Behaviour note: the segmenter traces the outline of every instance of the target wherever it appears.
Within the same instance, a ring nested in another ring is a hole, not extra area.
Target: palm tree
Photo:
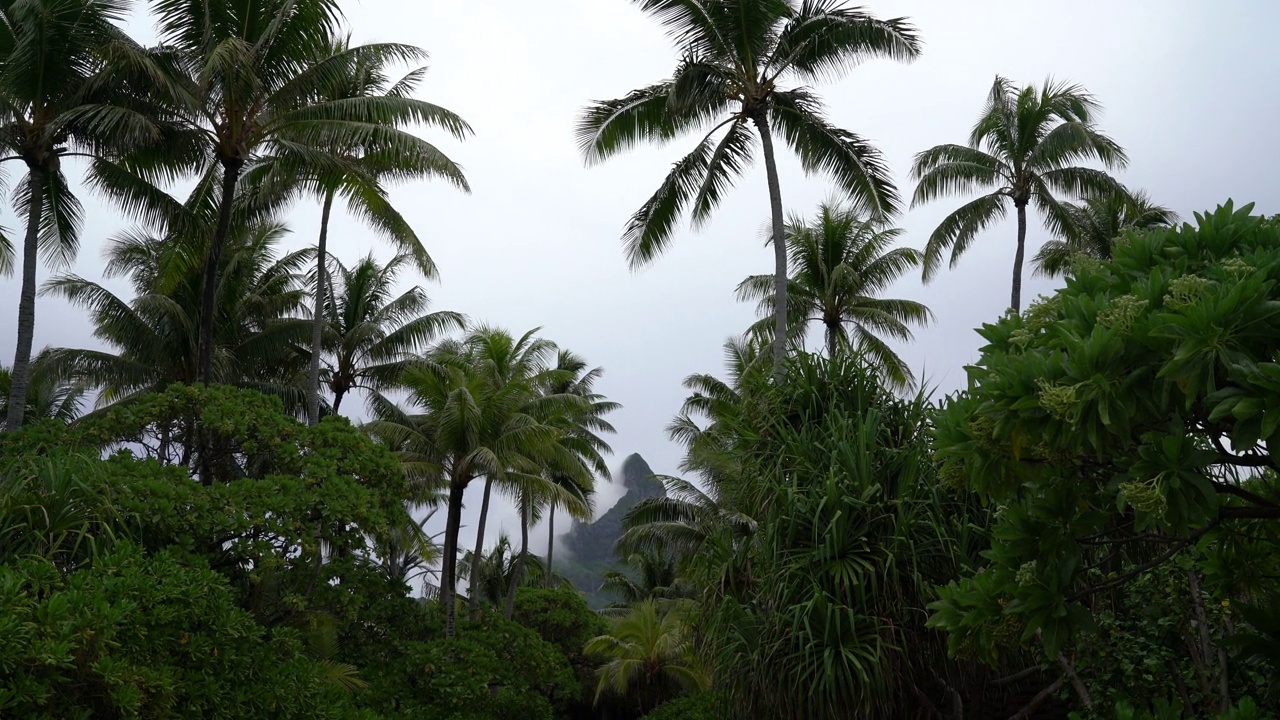
[[[469,186],[460,167],[432,144],[398,128],[389,128],[398,145],[391,152],[377,145],[337,144],[327,150],[362,172],[334,172],[328,167],[315,168],[311,163],[300,166],[297,154],[264,158],[245,173],[248,184],[274,186],[289,194],[304,190],[318,196],[321,202],[321,223],[318,237],[307,423],[314,424],[319,420],[320,367],[325,319],[322,306],[327,280],[324,266],[330,218],[335,198],[340,194],[349,208],[395,245],[399,251],[412,257],[417,267],[429,280],[436,276],[436,268],[417,234],[390,202],[380,183],[383,179],[400,180],[439,177],[469,193]],[[423,116],[448,120],[440,125],[460,139],[470,134],[470,127],[453,113],[409,97],[425,75],[426,67],[418,67],[397,80],[389,75],[389,65],[407,56],[417,61],[426,60],[427,52],[412,46],[393,46],[392,52],[379,52],[375,45],[369,52],[351,54],[349,38],[335,38],[318,62],[337,57],[341,61],[334,77],[321,88],[316,102],[337,102],[377,97],[419,107]]]
[[[439,562],[440,549],[425,529],[426,524],[434,515],[437,508],[433,508],[419,520],[408,519],[402,524],[392,526],[382,533],[369,538],[371,552],[363,559],[371,566],[376,568],[390,581],[407,585],[415,579],[429,573],[431,567]]]
[[[637,603],[647,600],[653,600],[665,608],[673,600],[691,599],[691,586],[679,576],[677,562],[672,555],[661,552],[642,552],[629,554],[624,564],[635,573],[621,570],[608,570],[604,575],[601,591],[612,595],[617,599],[605,609],[611,613],[620,613],[628,610]]]
[[[595,699],[597,703],[606,695],[614,695],[634,703],[638,714],[644,715],[662,702],[680,693],[707,689],[709,678],[694,655],[692,638],[679,611],[660,612],[654,600],[644,600],[636,605],[630,613],[616,621],[608,634],[593,638],[585,645],[585,653],[607,660],[598,670],[599,678]]]
[[[116,237],[106,250],[105,277],[129,277],[135,297],[125,300],[101,284],[71,274],[51,278],[45,289],[89,310],[95,326],[94,336],[108,345],[112,350],[58,349],[50,351],[50,362],[61,376],[74,378],[99,391],[98,406],[124,401],[141,394],[162,390],[170,384],[196,382],[198,315],[200,311],[203,234],[181,241],[135,231]],[[219,332],[215,337],[211,378],[216,382],[250,388],[281,397],[289,409],[302,410],[305,372],[302,356],[294,349],[304,343],[311,323],[294,317],[303,307],[306,297],[300,281],[311,250],[277,255],[276,248],[288,231],[279,223],[262,223],[246,228],[233,227],[215,298]]]
[[[755,148],[751,124],[759,135],[769,190],[775,260],[775,374],[781,370],[787,326],[787,263],[782,199],[774,149],[775,131],[794,150],[806,171],[829,174],[846,194],[872,215],[890,215],[898,211],[898,195],[881,154],[864,139],[832,124],[824,116],[821,100],[805,84],[839,75],[861,61],[875,57],[910,60],[919,55],[920,43],[913,28],[902,19],[879,20],[838,0],[634,0],[642,9],[666,27],[681,57],[672,77],[613,100],[592,103],[578,122],[577,139],[588,163],[600,162],[643,141],[662,143],[689,132],[706,132],[691,153],[676,163],[655,194],[632,216],[623,237],[632,267],[649,262],[666,248],[675,223],[687,207],[695,226],[705,223],[729,186],[751,163]],[[787,90],[783,83],[800,83]]]
[[[1166,207],[1154,204],[1144,191],[1131,192],[1124,188],[1118,188],[1113,192],[1087,198],[1083,203],[1063,203],[1069,220],[1064,238],[1046,241],[1034,259],[1037,272],[1051,277],[1064,275],[1069,269],[1072,258],[1078,255],[1104,260],[1110,260],[1115,242],[1127,232],[1172,225],[1178,221],[1178,215]]]
[[[64,423],[70,423],[79,417],[88,388],[82,383],[60,377],[50,360],[48,351],[39,354],[31,361],[30,378],[26,396],[27,407],[24,413],[25,421],[52,419]],[[7,368],[0,368],[0,415],[6,414],[13,373]]]
[[[584,411],[576,420],[583,425],[578,430],[581,441],[588,443],[597,442],[601,433],[615,433],[613,426],[603,420],[603,416],[620,408],[620,404],[609,401],[594,390],[594,385],[603,376],[604,368],[597,367],[587,371],[587,361],[571,351],[560,349],[556,363],[557,373],[552,382],[552,393],[577,395],[586,401]],[[583,488],[574,483],[571,478],[553,475],[546,479],[558,487],[559,492],[551,493],[547,506],[548,518],[548,543],[545,580],[548,588],[554,580],[553,564],[555,537],[555,515],[557,508],[564,508],[575,518],[587,520],[593,510],[589,488]],[[602,478],[609,479],[610,475],[607,465],[601,463],[595,469]],[[602,444],[594,449],[598,452],[609,452],[607,445]],[[586,515],[578,518],[578,511],[586,510]]]
[[[324,340],[324,381],[333,395],[332,412],[337,413],[345,395],[355,389],[376,390],[398,380],[408,362],[442,331],[462,328],[465,320],[460,314],[448,311],[426,312],[430,302],[423,288],[416,286],[396,296],[395,284],[401,270],[414,261],[411,255],[401,254],[380,265],[372,255],[368,255],[349,268],[333,257],[335,283],[326,285],[327,297],[322,312],[326,328]]]
[[[451,637],[456,629],[456,595],[458,546],[464,493],[472,481],[484,477],[485,485],[477,526],[475,557],[481,557],[489,502],[494,485],[513,490],[522,483],[539,482],[543,472],[564,473],[584,487],[592,481],[588,467],[562,444],[563,429],[544,420],[557,415],[557,407],[568,413],[583,402],[571,395],[549,395],[539,392],[545,385],[553,344],[535,337],[533,330],[517,338],[502,330],[480,326],[462,340],[444,340],[420,361],[407,367],[398,386],[408,391],[408,402],[420,410],[416,414],[404,411],[378,392],[371,394],[370,405],[375,420],[367,425],[371,433],[393,447],[410,477],[448,490],[440,596],[446,612],[446,634]],[[483,578],[471,577],[474,586]]]
[[[213,200],[216,218],[204,263],[196,373],[201,382],[210,378],[215,329],[215,296],[222,253],[232,226],[233,203],[241,175],[257,156],[270,156],[293,168],[306,168],[318,178],[349,174],[375,185],[360,166],[334,154],[334,148],[377,148],[380,153],[413,155],[421,150],[418,140],[398,129],[409,123],[437,124],[460,136],[468,130],[457,117],[433,105],[400,97],[378,96],[331,100],[324,95],[356,57],[394,57],[412,62],[422,51],[408,45],[383,44],[352,47],[341,53],[328,54],[341,15],[337,0],[231,0],[215,3],[192,0],[154,0],[152,7],[158,21],[161,44],[155,51],[149,77],[157,82],[156,91],[171,105],[170,113],[187,131],[166,145],[132,156],[120,172],[100,172],[99,184],[132,209],[152,190],[146,182],[191,172],[201,175],[199,185]]]
[[[1081,86],[1047,80],[1038,91],[1033,85],[1018,89],[998,75],[988,96],[986,107],[970,134],[969,145],[942,144],[916,155],[911,174],[918,182],[912,202],[913,207],[947,195],[990,189],[989,193],[963,205],[943,220],[928,239],[924,254],[923,275],[926,282],[935,275],[945,251],[951,249],[950,265],[954,267],[978,233],[1006,216],[1010,202],[1015,209],[1018,225],[1010,309],[1019,312],[1027,226],[1027,207],[1033,203],[1040,212],[1047,230],[1062,237],[1071,220],[1058,194],[1081,196],[1113,192],[1118,184],[1104,171],[1073,164],[1094,158],[1110,169],[1126,167],[1128,157],[1118,144],[1095,128],[1094,121],[1101,107]]]
[[[123,151],[134,144],[151,138],[156,128],[147,115],[130,108],[128,86],[114,81],[114,68],[108,60],[129,54],[138,49],[114,23],[126,17],[129,3],[124,0],[35,0],[0,3],[0,97],[0,122],[7,130],[0,137],[0,162],[21,161],[28,171],[14,195],[15,211],[25,218],[16,349],[7,396],[4,428],[13,430],[21,425],[28,405],[26,396],[31,378],[31,358],[35,324],[37,256],[56,267],[66,265],[76,255],[84,212],[61,166],[65,157],[98,157]],[[0,240],[0,272],[12,267],[12,244]]]
[[[911,324],[927,324],[933,317],[927,306],[914,301],[876,297],[903,274],[920,263],[921,254],[913,248],[893,248],[903,231],[885,226],[881,221],[862,219],[853,209],[824,204],[812,224],[799,217],[792,217],[787,226],[787,241],[790,247],[791,270],[788,293],[792,332],[803,332],[812,321],[822,324],[828,356],[832,357],[842,348],[855,348],[873,361],[895,388],[910,388],[915,382],[909,366],[879,337],[883,334],[904,342],[912,340]],[[758,301],[761,320],[753,330],[771,337],[774,299],[772,276],[758,275],[746,279],[738,288],[739,299]]]

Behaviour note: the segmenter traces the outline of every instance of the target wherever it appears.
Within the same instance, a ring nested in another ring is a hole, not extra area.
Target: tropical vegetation
[[[603,508],[620,405],[605,392],[619,378],[534,329],[519,333],[433,304],[421,282],[439,276],[427,241],[392,202],[391,184],[433,179],[469,192],[462,166],[418,131],[468,140],[473,130],[459,115],[419,98],[426,50],[397,42],[357,44],[336,0],[150,0],[158,41],[149,48],[129,37],[123,0],[0,0],[0,163],[23,163],[11,197],[21,235],[0,234],[0,274],[16,271],[15,360],[0,377],[0,716],[20,718],[239,718],[633,720],[905,718],[1254,719],[1280,714],[1280,463],[1280,220],[1232,200],[1189,221],[1108,173],[1128,165],[1126,150],[1098,128],[1099,100],[1069,81],[1024,86],[998,76],[967,145],[940,145],[915,156],[913,205],[976,193],[913,249],[885,154],[829,116],[811,86],[871,59],[914,60],[925,46],[913,25],[834,0],[631,0],[670,35],[678,60],[670,79],[586,107],[575,130],[589,165],[644,143],[701,137],[625,227],[626,259],[635,267],[663,252],[684,216],[704,225],[759,151],[765,166],[773,269],[742,281],[737,299],[757,303],[758,320],[724,342],[724,371],[692,373],[666,435],[684,454],[673,474],[656,474],[635,454],[621,466],[627,501]],[[928,281],[1012,210],[1018,220],[1010,311],[977,330],[984,342],[958,391],[937,394],[900,353],[934,317],[905,284],[917,268]],[[832,201],[786,214],[775,139],[832,185]],[[93,340],[35,349],[39,295],[61,298],[88,320]],[[75,273],[86,201],[78,183],[122,211],[124,225],[101,229],[101,274]],[[393,248],[381,256],[329,235],[342,207]],[[319,202],[319,236],[291,243],[291,214],[304,198]],[[1024,309],[1021,282],[1027,252],[1054,288]],[[1048,238],[1029,248],[1028,207],[1040,214]]]
[[[633,266],[650,262],[665,249],[682,214],[687,211],[695,224],[705,224],[731,184],[751,165],[758,135],[769,190],[774,268],[774,363],[781,368],[788,334],[788,266],[783,207],[774,141],[775,134],[794,150],[807,172],[827,174],[848,197],[872,216],[892,215],[899,210],[898,194],[882,155],[869,141],[830,122],[809,83],[842,73],[859,62],[878,57],[908,61],[919,55],[921,45],[913,27],[903,19],[882,20],[842,2],[785,0],[697,3],[674,0],[640,0],[637,4],[665,27],[681,58],[671,77],[613,100],[595,102],[584,111],[577,125],[578,143],[588,163],[597,163],[643,142],[664,143],[689,132],[703,135],[693,151],[677,162],[652,197],[631,217],[624,234],[628,259]]]
[[[1027,210],[1030,205],[1039,211],[1046,228],[1054,235],[1067,235],[1073,224],[1061,196],[1090,196],[1116,192],[1117,182],[1103,170],[1074,164],[1095,159],[1109,169],[1122,168],[1129,162],[1123,148],[1095,127],[1100,104],[1081,86],[1048,80],[1038,89],[1032,85],[1019,88],[1004,77],[996,76],[982,112],[972,130],[967,145],[943,144],[917,154],[910,173],[917,182],[912,201],[913,207],[949,195],[985,190],[990,191],[949,214],[930,236],[924,251],[923,268],[926,282],[936,273],[948,249],[953,269],[978,234],[1007,215],[1010,204],[1015,210],[1017,226],[1010,308],[1015,314],[1021,310],[1021,291],[1028,225]]]

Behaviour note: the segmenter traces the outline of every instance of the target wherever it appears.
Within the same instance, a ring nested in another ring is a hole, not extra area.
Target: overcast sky
[[[662,431],[685,397],[680,381],[693,372],[721,372],[721,343],[753,321],[753,308],[734,302],[733,289],[744,276],[772,271],[772,256],[758,237],[769,210],[762,164],[748,172],[708,226],[697,232],[679,229],[669,252],[638,273],[628,270],[620,241],[622,226],[694,140],[635,152],[588,170],[574,146],[572,128],[577,113],[589,100],[613,98],[668,76],[676,58],[661,28],[626,0],[366,0],[343,3],[355,42],[395,41],[424,46],[433,56],[420,96],[456,111],[473,125],[476,136],[463,144],[425,132],[464,167],[475,192],[467,197],[441,183],[397,187],[393,199],[424,239],[441,270],[442,282],[426,287],[437,306],[518,332],[540,326],[544,335],[607,369],[600,389],[625,407],[615,415],[615,468],[628,453],[640,452],[658,473],[674,473],[681,454]],[[1266,0],[1098,0],[1051,3],[1020,0],[867,0],[867,9],[881,17],[907,16],[924,41],[924,56],[912,65],[875,61],[819,88],[834,122],[877,143],[890,163],[906,198],[912,189],[905,176],[914,153],[943,142],[964,142],[996,74],[1037,85],[1049,75],[1085,85],[1106,107],[1099,126],[1127,148],[1132,166],[1120,178],[1185,216],[1225,200],[1252,201],[1265,213],[1280,213],[1280,54],[1273,43],[1280,5]],[[963,366],[977,358],[976,326],[999,316],[1008,301],[1015,233],[1012,223],[984,234],[957,268],[924,287],[914,275],[895,287],[894,295],[924,301],[938,318],[901,352],[928,383],[947,393],[963,384]],[[55,298],[39,300],[35,347],[92,345],[86,315]],[[86,191],[87,219],[76,273],[97,278],[104,239],[123,226],[119,215]],[[824,177],[806,178],[792,157],[780,157],[783,203],[788,211],[809,213],[831,193]],[[372,249],[385,259],[391,253],[358,224],[339,211],[333,222],[329,246],[346,262]],[[919,248],[942,217],[963,201],[955,198],[912,210],[899,219],[906,243]],[[19,286],[16,278],[0,278],[0,363],[11,363]],[[302,204],[290,216],[294,246],[314,242],[320,209]],[[1026,275],[1023,304],[1054,286]],[[152,36],[150,21],[142,17],[131,27],[144,43]],[[0,221],[11,234],[22,226],[6,206]],[[495,525],[517,531],[513,513],[504,508]],[[1028,257],[1046,237],[1033,220]],[[617,496],[604,489],[604,508]]]

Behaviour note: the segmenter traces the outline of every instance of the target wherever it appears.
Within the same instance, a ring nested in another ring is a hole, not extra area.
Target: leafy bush
[[[147,557],[138,546],[125,542],[84,569],[64,578],[50,561],[31,557],[0,568],[0,676],[0,715],[36,718],[144,717],[151,718],[326,718],[351,717],[350,708],[338,692],[322,686],[322,667],[304,654],[298,633],[283,629],[268,631],[239,606],[227,580],[201,563],[169,550]]]
[[[989,342],[970,372],[970,389],[951,398],[936,418],[934,436],[943,481],[978,492],[998,509],[985,566],[942,588],[929,625],[948,631],[951,652],[995,662],[1004,653],[1030,646],[1070,674],[1074,656],[1085,674],[1093,673],[1106,697],[1160,682],[1189,685],[1185,693],[1167,684],[1158,694],[1191,698],[1190,713],[1222,706],[1232,694],[1258,687],[1238,663],[1219,658],[1221,639],[1239,619],[1212,606],[1275,595],[1280,565],[1274,546],[1280,539],[1280,492],[1274,450],[1280,443],[1280,223],[1228,204],[1181,227],[1131,233],[1116,244],[1112,261],[1078,260],[1063,290],[978,331]],[[1102,627],[1102,640],[1080,638]],[[1160,618],[1144,611],[1163,607]]]
[[[512,717],[552,720],[556,709],[578,696],[578,685],[566,658],[551,644],[542,640],[534,631],[487,612],[478,622],[463,621],[456,636],[445,639],[443,613],[436,603],[425,606],[404,598],[396,615],[387,614],[388,626],[367,629],[365,641],[351,644],[351,655],[369,681],[369,689],[358,697],[361,705],[381,713],[385,718],[429,718],[443,720],[505,720]]]
[[[568,661],[578,683],[579,690],[576,696],[560,710],[569,717],[584,717],[590,715],[596,683],[595,673],[598,662],[584,655],[583,648],[590,639],[606,632],[609,624],[590,608],[580,592],[568,587],[549,589],[522,587],[517,592],[513,617],[516,622],[537,632],[543,640],[556,646]]]
[[[643,717],[647,720],[721,720],[724,716],[723,704],[725,699],[714,691],[706,691],[674,700],[663,704]]]

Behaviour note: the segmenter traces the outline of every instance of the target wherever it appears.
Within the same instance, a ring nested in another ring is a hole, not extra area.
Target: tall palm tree
[[[1064,275],[1069,269],[1072,257],[1080,255],[1109,261],[1116,240],[1130,230],[1142,230],[1171,225],[1178,221],[1178,215],[1168,208],[1154,204],[1144,191],[1131,192],[1124,188],[1118,188],[1113,192],[1087,198],[1083,203],[1062,203],[1069,220],[1064,238],[1047,240],[1033,259],[1037,272],[1051,277]]]
[[[15,211],[25,219],[15,355],[3,427],[12,431],[22,424],[27,402],[35,321],[37,257],[42,256],[55,267],[66,265],[77,253],[84,212],[61,165],[65,157],[98,157],[117,153],[152,137],[157,129],[147,115],[132,108],[127,86],[115,81],[113,60],[138,50],[115,24],[128,14],[128,0],[33,0],[0,4],[0,121],[7,131],[0,136],[0,162],[21,162],[27,170],[14,195]],[[0,272],[12,267],[12,244],[0,240]]]
[[[592,103],[576,126],[578,141],[588,163],[600,162],[643,141],[663,143],[689,132],[705,133],[692,152],[676,163],[655,194],[632,217],[623,236],[631,265],[647,264],[666,248],[676,222],[687,207],[695,226],[705,223],[729,186],[752,163],[757,133],[764,159],[769,193],[775,261],[775,374],[781,369],[787,328],[787,263],[782,200],[774,147],[775,132],[794,150],[806,171],[828,173],[848,196],[872,215],[890,215],[898,211],[898,195],[882,156],[868,141],[827,121],[820,99],[806,84],[841,74],[859,62],[876,56],[909,61],[920,53],[920,40],[904,18],[882,21],[839,0],[633,0],[667,29],[682,56],[671,78],[634,91],[619,99]]]
[[[911,324],[927,324],[933,317],[927,306],[914,301],[876,297],[922,260],[920,252],[912,248],[894,248],[902,232],[876,220],[863,219],[851,208],[823,204],[813,222],[792,216],[786,228],[791,265],[788,293],[792,332],[802,333],[811,322],[822,324],[828,356],[833,357],[842,348],[856,348],[874,362],[895,388],[910,388],[915,382],[909,366],[881,339],[882,334],[903,342],[912,340]],[[771,337],[774,299],[772,276],[758,275],[748,278],[738,286],[739,299],[758,301],[761,320],[753,330]]]
[[[176,245],[173,238],[129,231],[114,239],[106,250],[105,277],[128,277],[135,297],[128,301],[101,284],[70,274],[50,279],[44,292],[55,293],[89,310],[95,327],[94,336],[107,344],[111,350],[51,349],[50,361],[61,375],[77,379],[101,391],[97,399],[100,406],[118,402],[177,383],[195,383],[204,245],[200,234]],[[217,382],[255,389],[280,396],[291,410],[302,410],[305,366],[295,349],[304,343],[311,323],[294,317],[303,307],[307,295],[302,288],[302,272],[311,255],[307,250],[278,255],[276,248],[288,231],[279,223],[261,223],[251,227],[233,228],[215,301],[219,332],[215,337],[211,378]]]
[[[1017,243],[1014,263],[1010,310],[1020,311],[1022,268],[1025,252],[1028,206],[1034,204],[1052,235],[1063,236],[1071,220],[1058,195],[1083,196],[1113,192],[1118,183],[1104,171],[1075,164],[1094,158],[1110,170],[1127,166],[1127,154],[1114,140],[1098,131],[1094,123],[1101,106],[1081,86],[1047,80],[1039,90],[1030,85],[1018,89],[1007,79],[997,76],[988,96],[986,107],[972,130],[968,145],[944,144],[917,154],[910,174],[917,182],[912,207],[949,195],[990,189],[989,193],[961,206],[942,221],[927,241],[922,272],[926,282],[935,275],[945,251],[950,250],[950,265],[954,267],[978,233],[1006,216],[1011,203],[1017,216]]]
[[[522,483],[539,482],[543,472],[564,473],[584,487],[591,483],[590,469],[561,443],[563,429],[545,421],[557,407],[568,413],[581,404],[580,397],[542,394],[554,346],[529,332],[518,338],[496,328],[480,327],[471,331],[465,339],[442,341],[420,361],[407,367],[399,384],[408,394],[408,401],[418,412],[406,412],[380,393],[373,393],[369,402],[375,420],[368,424],[369,431],[393,447],[410,477],[448,490],[440,595],[446,614],[446,634],[452,636],[456,629],[456,592],[459,539],[464,493],[473,480],[484,478],[485,484],[477,526],[477,547],[472,555],[482,557],[484,531],[493,485],[512,490]],[[471,577],[474,586],[483,578]]]
[[[79,417],[88,388],[80,382],[60,376],[47,351],[39,354],[32,360],[26,399],[25,421],[52,419],[64,423],[70,423]],[[12,381],[12,373],[9,368],[0,367],[0,415],[5,414]]]
[[[187,130],[165,146],[132,156],[119,172],[100,172],[99,185],[113,194],[127,207],[136,208],[140,197],[152,192],[146,182],[188,173],[200,175],[199,185],[212,199],[216,217],[206,253],[199,319],[197,378],[202,381],[209,379],[213,352],[215,296],[221,256],[232,225],[233,204],[241,175],[257,156],[288,158],[291,167],[306,167],[317,176],[347,173],[373,183],[359,166],[332,152],[337,147],[378,147],[380,152],[412,155],[422,148],[398,128],[411,123],[435,124],[460,135],[467,130],[457,117],[433,105],[405,98],[377,96],[332,100],[323,95],[356,57],[397,57],[410,61],[419,56],[418,48],[394,44],[357,46],[326,57],[341,16],[337,0],[230,0],[214,3],[197,0],[154,0],[151,5],[159,25],[160,46],[156,49],[148,76],[158,83],[156,90],[170,105],[169,113]]]
[[[644,600],[637,604],[629,614],[615,621],[609,633],[591,639],[585,646],[585,653],[606,659],[598,670],[599,678],[595,699],[597,703],[607,695],[614,695],[629,702],[641,716],[662,702],[682,692],[705,689],[709,684],[709,678],[694,654],[693,641],[681,613],[676,611],[661,612],[654,600]]]
[[[469,193],[469,186],[460,167],[434,145],[399,128],[390,128],[398,145],[390,151],[376,144],[353,143],[354,138],[342,138],[327,150],[348,165],[359,167],[360,173],[336,172],[329,166],[316,167],[293,153],[263,158],[245,173],[250,185],[269,185],[290,194],[303,190],[319,197],[321,204],[321,223],[318,237],[308,407],[308,424],[315,424],[319,419],[320,367],[324,323],[322,301],[328,279],[324,270],[330,218],[335,199],[340,195],[350,209],[394,244],[399,252],[412,256],[418,269],[429,279],[436,277],[435,265],[412,227],[392,205],[379,183],[384,180],[440,178]],[[459,139],[471,134],[470,127],[455,114],[411,97],[427,69],[421,66],[396,79],[390,75],[391,66],[406,56],[424,62],[427,52],[412,46],[393,46],[390,52],[380,52],[376,45],[367,52],[352,54],[349,38],[334,38],[317,63],[336,57],[341,61],[335,74],[320,90],[316,102],[340,102],[374,97],[420,107],[424,116],[448,120],[441,125]]]
[[[411,255],[399,254],[383,265],[370,254],[349,268],[335,258],[329,258],[336,282],[325,286],[327,297],[322,310],[326,330],[323,345],[324,381],[333,395],[332,412],[337,413],[346,394],[356,389],[377,390],[398,380],[408,362],[443,331],[463,328],[464,317],[451,311],[426,312],[430,302],[422,287],[415,286],[396,296],[395,284],[400,272],[414,261]]]

